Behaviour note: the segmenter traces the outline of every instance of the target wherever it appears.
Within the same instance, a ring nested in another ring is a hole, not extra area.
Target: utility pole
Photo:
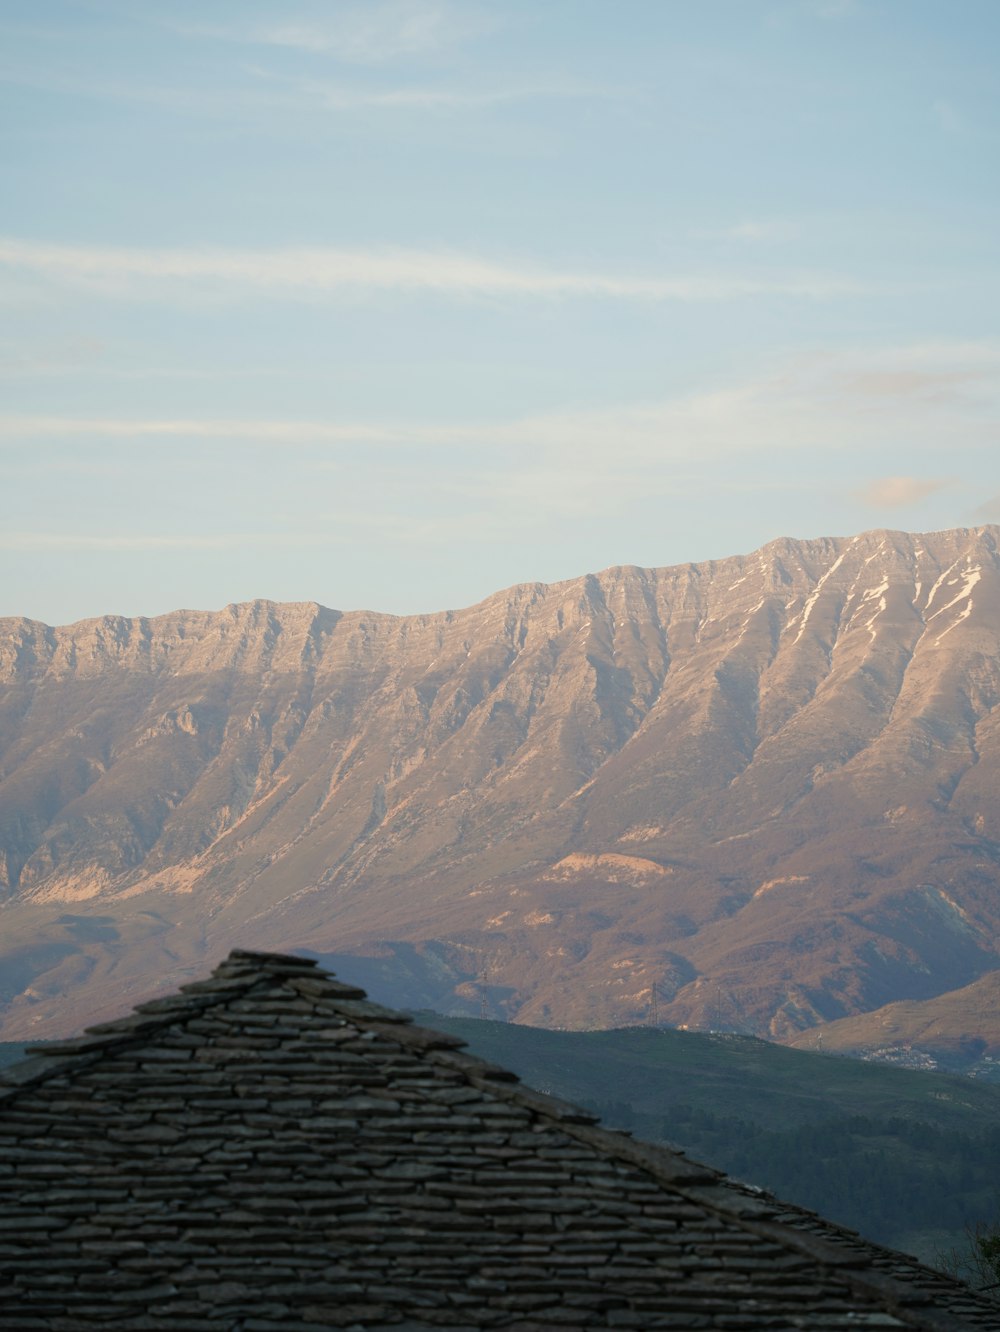
[[[480,1014],[481,1021],[488,1019],[488,1000],[487,989],[489,973],[487,967],[484,967],[481,978],[481,991]]]
[[[657,989],[655,980],[653,980],[651,990],[651,1005],[650,1012],[651,1024],[654,1028],[658,1026],[658,1012]]]

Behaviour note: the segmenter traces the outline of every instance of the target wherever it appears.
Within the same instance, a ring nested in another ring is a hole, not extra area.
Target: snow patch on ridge
[[[801,615],[799,631],[793,642],[793,646],[802,638],[809,618],[824,585],[829,578],[841,565],[847,553],[846,549],[837,558],[827,571],[819,579],[813,591],[805,602]]]
[[[923,610],[928,611],[931,605],[937,592],[949,575],[959,562],[960,556],[942,573],[932,586]]]
[[[859,611],[875,598],[879,598],[877,606],[865,625],[869,632],[871,642],[875,641],[877,635],[873,626],[879,615],[885,611],[887,604],[885,594],[890,586],[888,578],[883,575],[883,580],[877,587],[866,590],[862,596]]]
[[[746,633],[753,616],[764,606],[766,598],[762,598],[748,611],[742,623],[737,640],[737,642],[742,641]]]
[[[952,608],[965,599],[967,603],[952,623],[938,635],[934,641],[937,646],[947,634],[970,615],[973,608],[972,590],[981,579],[982,575],[982,569],[980,565],[966,567],[963,574],[964,582],[960,591],[948,602],[927,618],[928,624],[934,619]],[[957,579],[951,581],[957,583]]]

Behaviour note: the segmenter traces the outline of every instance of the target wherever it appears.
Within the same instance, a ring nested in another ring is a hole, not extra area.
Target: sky
[[[404,614],[464,607],[514,583],[568,579],[618,564],[662,566],[746,553],[778,537],[842,536],[880,527],[922,531],[1000,521],[1000,80],[1000,3],[978,0],[1,0],[0,22],[0,612],[60,624],[103,614],[150,615],[262,598]]]

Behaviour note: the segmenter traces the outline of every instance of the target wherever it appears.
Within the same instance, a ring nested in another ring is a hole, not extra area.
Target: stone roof
[[[297,957],[234,951],[210,978],[73,1040],[46,1047],[0,1076],[0,1328],[60,1332],[116,1328],[259,1332],[330,1329],[549,1329],[553,1328],[792,1329],[912,1328],[948,1332],[1000,1326],[996,1307],[928,1268],[669,1151],[598,1127],[592,1115],[520,1085],[514,1074],[463,1053],[458,1039],[420,1028]]]

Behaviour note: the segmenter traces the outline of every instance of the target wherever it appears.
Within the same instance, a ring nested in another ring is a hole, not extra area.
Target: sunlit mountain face
[[[775,542],[748,556],[660,569],[621,567],[556,585],[518,585],[467,609],[409,618],[263,601],[147,619],[102,618],[55,629],[24,619],[0,620],[0,981],[6,1039],[66,1034],[200,972],[233,945],[351,956],[351,976],[390,1002],[568,1028],[644,1022],[735,1029],[788,1041],[817,1025],[904,1000],[932,1001],[1000,968],[1000,712],[1000,530],[991,527],[918,536],[882,530],[844,539]]]

